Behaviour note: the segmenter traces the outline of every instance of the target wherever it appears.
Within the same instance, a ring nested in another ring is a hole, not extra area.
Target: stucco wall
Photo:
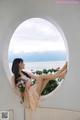
[[[69,51],[69,64],[68,73],[65,80],[62,84],[62,85],[53,95],[42,101],[41,106],[42,107],[61,108],[71,110],[80,111],[80,84],[79,73],[80,69],[79,68],[80,64],[79,60],[80,62],[79,50],[80,42],[79,37],[80,39],[80,5],[73,4],[58,4],[57,5],[56,0],[23,0],[1,0],[0,3],[0,110],[13,109],[14,111],[14,119],[17,120],[22,120],[24,117],[24,110],[23,106],[19,103],[19,100],[11,88],[10,83],[9,85],[8,79],[10,78],[9,74],[8,61],[7,55],[9,42],[11,38],[13,33],[19,24],[25,20],[29,19],[27,18],[37,17],[49,20],[51,22],[55,21],[61,28],[64,33],[68,43]],[[21,113],[23,114],[18,114]]]

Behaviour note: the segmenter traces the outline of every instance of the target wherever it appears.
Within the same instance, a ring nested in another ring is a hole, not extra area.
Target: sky
[[[37,52],[52,51],[66,51],[65,44],[63,38],[60,33],[57,29],[55,25],[54,25],[48,21],[40,18],[32,18],[30,19],[29,19],[25,21],[21,24],[18,26],[13,35],[10,41],[9,50],[9,52],[12,52],[16,54],[22,52],[20,53],[24,52],[22,53],[33,52]]]

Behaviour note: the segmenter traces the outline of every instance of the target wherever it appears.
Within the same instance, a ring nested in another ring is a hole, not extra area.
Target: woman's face
[[[24,62],[20,62],[19,64],[19,68],[22,69],[26,68],[25,67],[25,66]]]

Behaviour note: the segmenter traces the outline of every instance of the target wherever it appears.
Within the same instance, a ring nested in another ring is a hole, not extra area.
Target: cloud
[[[18,53],[23,52],[27,53],[28,52],[35,52],[50,51],[66,51],[66,50],[65,46],[64,41],[60,33],[55,26],[56,25],[54,25],[47,21],[43,19],[38,18],[34,18],[23,22],[16,30],[12,37],[11,41],[10,42],[9,48],[9,52],[12,51],[14,53]]]

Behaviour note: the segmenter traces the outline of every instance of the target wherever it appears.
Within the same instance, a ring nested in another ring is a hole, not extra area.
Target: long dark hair
[[[21,76],[19,72],[19,63],[23,63],[23,59],[21,58],[16,58],[13,60],[12,67],[12,73],[14,74],[15,78],[15,83],[16,85],[17,81]],[[22,71],[23,74],[30,78],[31,78],[26,72]]]

